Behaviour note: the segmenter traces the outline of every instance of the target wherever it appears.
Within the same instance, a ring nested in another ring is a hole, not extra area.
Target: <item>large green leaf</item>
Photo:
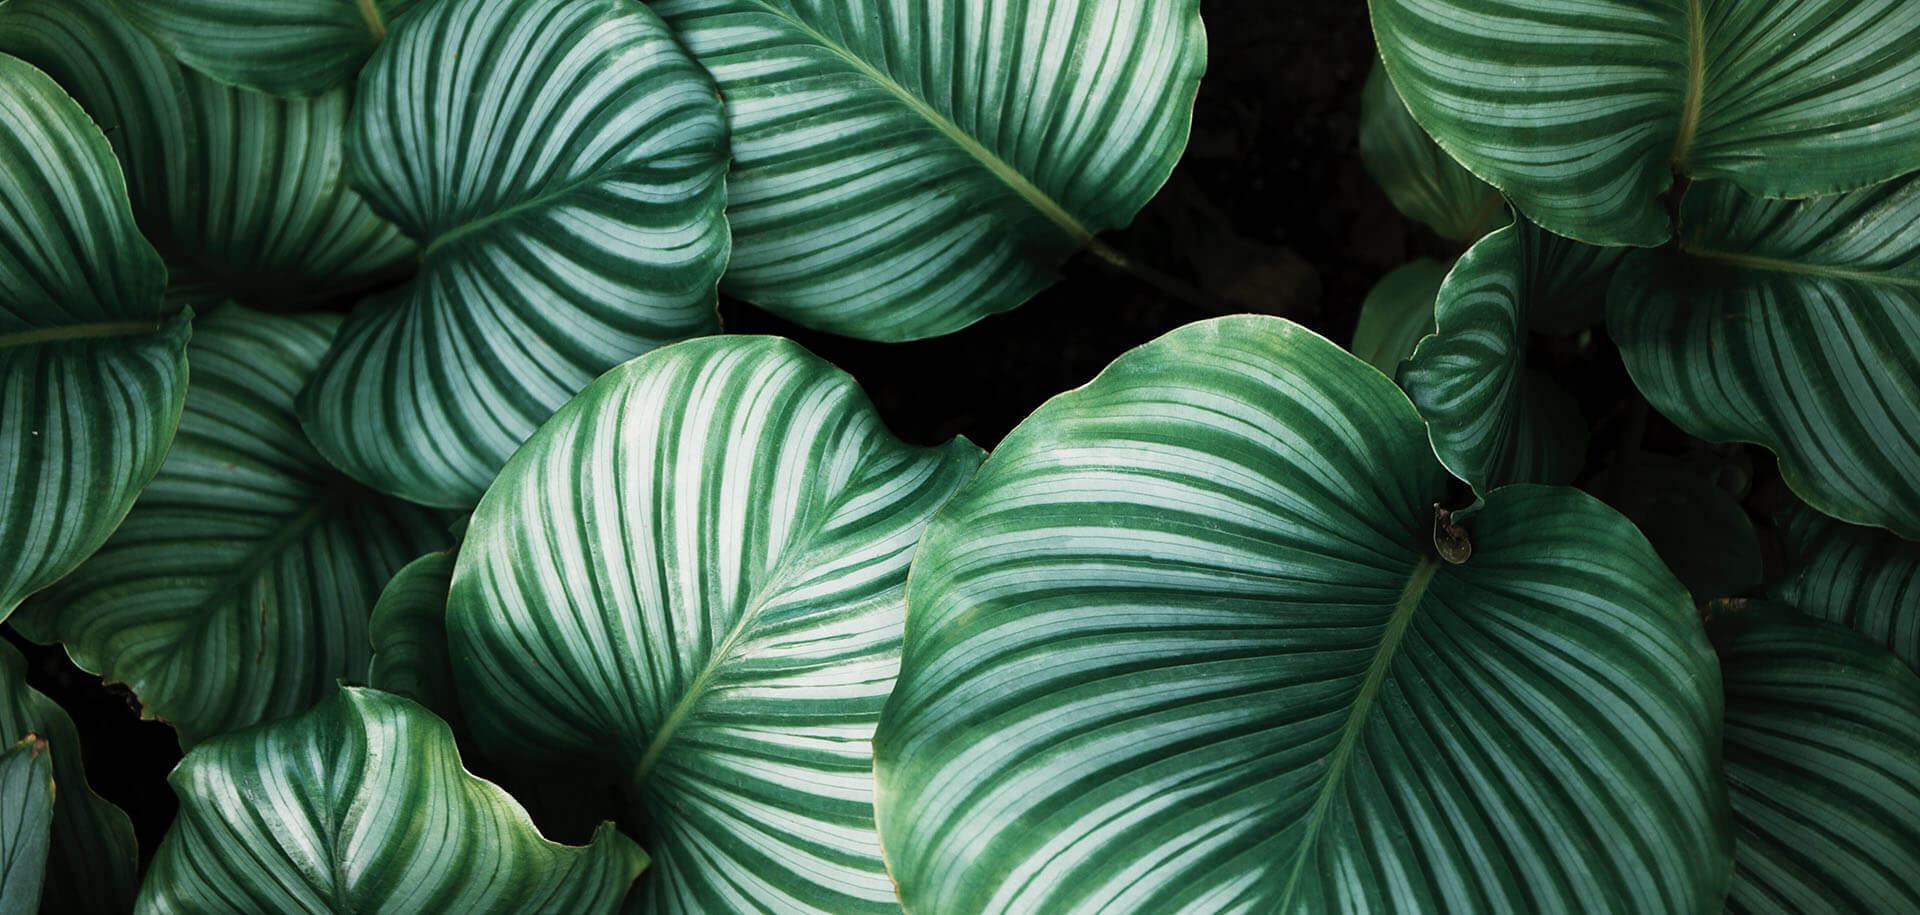
[[[688,341],[635,360],[597,381],[546,424],[510,462],[476,511],[456,567],[447,618],[459,694],[470,723],[487,752],[537,763],[589,758],[625,778],[656,867],[640,891],[653,911],[880,911],[895,906],[872,823],[870,734],[898,666],[907,566],[926,521],[978,466],[981,451],[960,438],[938,448],[909,447],[890,436],[853,380],[787,340],[737,336]]]
[[[1856,189],[1920,169],[1920,7],[1908,0],[1597,0],[1576,4],[1553,0],[1370,0],[1374,28],[1387,68],[1416,120],[1469,169],[1505,191],[1523,213],[1556,233],[1595,244],[1658,245],[1671,235],[1660,197],[1674,176],[1730,179],[1755,195],[1801,198]]]
[[[614,911],[647,857],[608,824],[585,847],[560,846],[541,837],[519,804],[498,787],[466,773],[448,727],[412,701],[373,690],[344,687],[305,715],[217,738],[190,752],[168,779],[181,799],[181,813],[157,851],[139,899],[138,913],[289,912],[388,913],[586,913]]]
[[[57,704],[25,683],[26,660],[12,645],[0,640],[0,745],[11,744],[33,733],[48,742],[58,793],[53,811],[52,837],[43,902],[47,912],[116,915],[130,910],[137,884],[135,869],[136,837],[126,814],[94,793],[87,784],[78,734],[71,719]]]
[[[1757,605],[1716,627],[1726,690],[1725,768],[1736,831],[1736,867],[1727,909],[1732,912],[1908,912],[1920,910],[1920,678],[1880,647],[1839,626],[1784,615]]]
[[[303,438],[291,404],[339,325],[338,315],[267,316],[229,305],[203,318],[190,348],[191,384],[177,439],[160,472],[108,543],[73,574],[24,605],[14,620],[22,632],[41,642],[60,640],[80,667],[132,686],[148,713],[173,723],[186,745],[229,730],[302,711],[329,694],[338,678],[365,679],[370,649],[367,618],[383,584],[410,558],[446,542],[443,523],[433,513],[368,490],[331,469]]]
[[[345,89],[307,100],[284,100],[224,86],[179,65],[117,15],[108,0],[0,0],[0,51],[17,54],[43,68],[71,92],[106,133],[126,171],[139,225],[167,257],[173,282],[201,305],[232,297],[257,307],[279,309],[324,301],[387,280],[406,268],[415,246],[392,225],[374,215],[344,181],[343,138],[350,95]]]
[[[1482,238],[1456,264],[1438,293],[1435,316],[1437,332],[1421,342],[1399,379],[1427,423],[1434,450],[1452,472],[1480,492],[1513,482],[1570,483],[1584,462],[1588,429],[1573,398],[1548,376],[1526,367],[1528,329],[1536,312],[1589,313],[1605,301],[1606,279],[1620,259],[1621,249],[1596,248],[1556,237],[1524,220]]]
[[[1368,293],[1360,309],[1350,350],[1357,356],[1392,377],[1401,362],[1412,355],[1419,342],[1435,330],[1434,313],[1437,294],[1451,266],[1430,258],[1420,258],[1389,272]]]
[[[18,58],[0,58],[0,249],[0,619],[5,619],[24,597],[59,579],[104,542],[160,465],[179,419],[186,380],[187,318],[166,321],[161,312],[166,273],[160,258],[136,230],[123,178],[105,139],[80,108],[46,75]]]
[[[727,105],[735,162],[728,184],[736,245],[726,282],[728,292],[810,327],[867,339],[896,341],[944,334],[1020,304],[1053,281],[1058,264],[1103,231],[1127,224],[1164,182],[1184,149],[1206,46],[1195,0],[660,0],[653,5],[718,81]]]
[[[1608,324],[1635,382],[1653,405],[1687,432],[1707,440],[1755,442],[1777,453],[1786,482],[1815,509],[1853,523],[1885,527],[1909,539],[1920,539],[1920,175],[1846,195],[1802,201],[1770,201],[1751,197],[1726,184],[1695,185],[1682,206],[1680,252],[1638,252],[1623,265],[1610,292]]]
[[[1087,387],[1056,397],[1015,430],[930,526],[914,563],[902,674],[876,734],[878,828],[905,907],[913,911],[1711,911],[1725,894],[1731,850],[1718,762],[1720,695],[1713,654],[1683,589],[1627,520],[1576,490],[1527,485],[1493,491],[1471,522],[1472,555],[1457,566],[1434,555],[1435,503],[1443,476],[1412,406],[1386,378],[1308,331],[1276,318],[1235,317],[1189,326],[1124,355]]]
[[[373,608],[369,628],[373,650],[368,681],[372,687],[416,701],[434,713],[460,734],[465,728],[453,682],[446,627],[446,608],[455,559],[451,552],[435,552],[408,563],[386,584]]]
[[[316,443],[335,465],[376,488],[433,506],[471,507],[513,451],[557,408],[611,366],[662,344],[717,330],[716,285],[729,255],[725,202],[726,129],[713,85],[653,14],[632,0],[444,0],[403,17],[363,73],[348,140],[353,179],[373,205],[425,245],[420,276],[407,288],[365,302],[349,321],[300,403],[301,415]]]
[[[388,22],[415,4],[418,0],[115,0],[120,9],[181,61],[217,79],[243,87],[281,95],[312,95],[349,82],[386,33]]]
[[[30,915],[39,909],[49,848],[54,802],[54,781],[47,741],[31,734],[5,751],[0,751],[0,915]]]
[[[1469,245],[1510,218],[1501,194],[1454,161],[1412,118],[1377,58],[1364,86],[1358,135],[1359,152],[1364,166],[1396,208],[1407,218],[1427,224],[1441,237]]]
[[[1781,519],[1788,550],[1786,575],[1770,589],[1771,596],[1791,604],[1808,615],[1847,626],[1893,652],[1915,671],[1920,671],[1920,544],[1902,540],[1882,531],[1845,524],[1803,508],[1795,508]]]

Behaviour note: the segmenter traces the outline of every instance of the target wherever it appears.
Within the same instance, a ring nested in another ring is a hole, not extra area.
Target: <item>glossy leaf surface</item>
[[[0,753],[0,915],[30,915],[39,909],[49,849],[54,800],[54,787],[52,766],[46,741],[32,734]]]
[[[1782,476],[1799,496],[1819,511],[1853,523],[1885,527],[1909,539],[1920,539],[1920,175],[1846,195],[1802,201],[1770,201],[1751,197],[1726,184],[1697,185],[1682,208],[1681,253],[1638,252],[1624,264],[1611,290],[1608,325],[1635,383],[1655,407],[1689,433],[1714,442],[1755,442],[1778,454]]]
[[[1902,540],[1883,531],[1846,524],[1803,508],[1788,512],[1781,526],[1787,545],[1786,576],[1774,585],[1770,595],[1812,616],[1846,626],[1897,655],[1912,669],[1920,672],[1920,544]]]
[[[1367,170],[1403,216],[1427,225],[1443,238],[1469,245],[1510,218],[1500,193],[1457,163],[1415,122],[1377,59],[1363,89],[1358,141],[1361,159]]]
[[[1657,245],[1672,234],[1659,197],[1676,173],[1697,179],[1729,179],[1757,196],[1804,197],[1858,189],[1920,168],[1920,8],[1908,0],[1604,0],[1574,5],[1554,0],[1370,0],[1374,28],[1387,68],[1415,118],[1467,167],[1507,193],[1523,213],[1554,232],[1597,245]]]
[[[302,435],[291,404],[340,322],[337,315],[269,316],[229,306],[202,318],[190,349],[191,385],[179,434],[164,465],[109,543],[72,575],[23,606],[14,620],[23,633],[42,642],[59,640],[80,667],[131,686],[147,712],[176,726],[184,746],[256,722],[298,713],[331,693],[337,678],[364,679],[369,659],[368,615],[383,585],[409,558],[446,543],[445,524],[433,513],[365,489],[327,466]]]
[[[1387,379],[1313,334],[1280,319],[1240,316],[1190,325],[1123,356],[1087,387],[1056,397],[1015,430],[929,528],[913,567],[903,670],[876,737],[877,809],[889,865],[908,911],[1387,911],[1712,910],[1724,895],[1731,852],[1718,762],[1719,672],[1685,593],[1630,523],[1592,498],[1568,489],[1521,485],[1493,491],[1471,523],[1472,556],[1456,566],[1433,555],[1434,510],[1443,475],[1412,406]]]
[[[301,402],[302,418],[322,453],[357,479],[422,504],[470,508],[508,457],[549,415],[603,371],[654,346],[717,330],[716,284],[729,255],[724,203],[725,127],[713,85],[648,8],[628,0],[447,0],[404,16],[363,72],[348,138],[352,178],[374,206],[424,245],[421,272],[409,287],[365,301],[350,319]]]
[[[1419,258],[1388,273],[1369,292],[1360,309],[1350,351],[1392,378],[1402,361],[1411,356],[1421,339],[1434,332],[1435,301],[1450,266],[1430,258]]]
[[[181,800],[181,813],[157,851],[139,899],[138,912],[589,913],[614,911],[647,856],[608,824],[584,848],[559,845],[543,839],[518,803],[496,786],[466,773],[448,727],[412,701],[368,689],[345,687],[302,716],[220,737],[190,752],[168,779]]]
[[[649,911],[881,911],[896,907],[873,829],[870,736],[898,666],[907,567],[925,523],[978,466],[980,450],[959,438],[937,449],[908,446],[891,437],[852,379],[783,338],[729,336],[690,341],[644,356],[602,377],[547,423],[510,462],[476,511],[455,571],[447,617],[457,684],[467,717],[486,752],[539,764],[589,758],[628,780],[655,866],[639,891]]]
[[[1164,182],[1184,148],[1206,48],[1196,0],[666,0],[653,4],[716,79],[725,98],[735,161],[728,183],[736,250],[725,282],[729,292],[809,327],[866,339],[897,341],[945,334],[1020,304],[1053,281],[1058,264],[1100,232],[1127,224]]]
[[[418,0],[116,0],[122,12],[182,62],[223,82],[278,95],[313,95],[350,81],[386,33],[389,21],[415,4]]]

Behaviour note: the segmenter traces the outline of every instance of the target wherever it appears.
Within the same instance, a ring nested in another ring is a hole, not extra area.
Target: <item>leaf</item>
[[[1660,198],[1676,174],[1695,179],[1726,179],[1761,197],[1806,197],[1858,189],[1920,168],[1920,13],[1909,0],[1601,0],[1576,6],[1553,0],[1370,0],[1374,29],[1387,69],[1415,119],[1467,168],[1506,192],[1522,212],[1554,233],[1597,245],[1658,245],[1672,234]]]
[[[1523,220],[1486,236],[1460,259],[1437,294],[1436,334],[1423,340],[1399,377],[1428,427],[1434,451],[1450,471],[1482,493],[1496,486],[1519,482],[1569,484],[1584,463],[1587,428],[1573,397],[1545,374],[1526,368],[1527,331],[1536,313],[1588,313],[1604,300],[1605,279],[1625,252],[1582,245],[1552,235]]]
[[[118,0],[119,10],[183,63],[226,83],[277,95],[302,96],[320,93],[349,82],[386,33],[390,21],[414,5],[418,0]]]
[[[664,0],[652,4],[719,83],[733,139],[734,166],[728,182],[735,249],[725,282],[728,292],[808,327],[870,340],[899,341],[942,335],[1017,306],[1054,281],[1057,268],[1071,253],[1090,245],[1110,259],[1122,259],[1093,236],[1126,225],[1164,183],[1185,147],[1207,44],[1195,0],[1012,0],[906,0]]]
[[[543,839],[517,803],[497,786],[466,773],[447,726],[410,700],[367,689],[343,687],[318,706],[298,717],[217,738],[191,751],[168,778],[181,802],[181,813],[157,851],[136,908],[140,913],[202,912],[612,912],[648,859],[632,842],[605,824],[586,847],[561,846]]]
[[[661,344],[717,330],[716,285],[730,250],[723,208],[727,135],[712,84],[647,8],[627,0],[446,0],[402,18],[362,75],[348,141],[352,177],[374,206],[423,243],[421,274],[409,287],[364,302],[345,326],[299,404],[303,423],[329,461],[377,489],[433,506],[471,508],[508,457],[549,415],[606,369]]]
[[[138,232],[127,204],[124,180],[101,133],[51,79],[22,60],[0,54],[0,183],[0,318],[0,619],[6,619],[23,598],[62,577],[104,542],[160,465],[179,419],[187,374],[183,354],[189,330],[186,316],[168,322],[162,313],[163,263]]]
[[[1920,906],[1920,734],[1920,679],[1884,650],[1842,627],[1767,611],[1755,605],[1717,630],[1726,689],[1726,772],[1736,831],[1736,871],[1726,910],[1732,912],[1911,911]]]
[[[1769,592],[1773,598],[1789,603],[1810,616],[1846,626],[1892,652],[1914,670],[1920,671],[1920,544],[1902,540],[1882,531],[1845,524],[1797,506],[1780,519],[1787,545],[1786,575]]]
[[[928,517],[974,472],[981,452],[961,438],[935,449],[907,446],[890,435],[852,379],[783,338],[728,336],[685,342],[642,357],[603,376],[556,415],[514,456],[476,511],[455,570],[447,616],[457,686],[469,722],[487,753],[547,766],[589,759],[626,780],[655,873],[637,892],[651,911],[877,911],[897,908],[872,828],[870,735],[897,668],[908,562]]]
[[[285,310],[327,302],[403,275],[415,248],[394,226],[374,215],[344,180],[342,144],[350,95],[344,89],[306,100],[284,100],[224,86],[179,65],[124,21],[106,0],[8,0],[0,5],[0,50],[18,54],[43,68],[71,92],[106,133],[126,171],[138,222],[169,262],[173,282],[193,304],[204,308],[230,298],[268,310]]]
[[[1400,213],[1410,219],[1429,225],[1440,237],[1469,245],[1510,219],[1501,194],[1450,158],[1412,118],[1377,57],[1363,89],[1358,137],[1359,151],[1365,168]]]
[[[1702,473],[1676,460],[1653,454],[1636,454],[1630,464],[1619,462],[1598,474],[1584,487],[1597,496],[1606,498],[1645,534],[1658,553],[1698,603],[1740,595],[1762,583],[1762,550],[1751,520],[1737,499]]]
[[[1391,378],[1402,361],[1411,356],[1420,339],[1434,332],[1434,309],[1436,296],[1451,266],[1430,258],[1419,258],[1388,273],[1369,292],[1360,309],[1350,351]]]
[[[93,792],[85,777],[79,736],[71,719],[57,704],[25,683],[26,660],[12,645],[0,640],[0,744],[11,744],[34,734],[45,741],[51,754],[53,776],[58,788],[52,814],[51,847],[47,860],[43,907],[47,912],[116,915],[130,910],[137,885],[135,869],[136,839],[128,815]]]
[[[303,711],[331,693],[337,679],[362,680],[369,666],[368,616],[380,589],[408,559],[445,542],[444,525],[433,513],[366,490],[329,468],[303,437],[292,411],[293,397],[320,358],[340,319],[335,315],[269,316],[229,306],[202,318],[188,355],[193,365],[184,418],[167,461],[108,544],[71,575],[22,607],[14,621],[23,634],[40,642],[61,641],[79,667],[131,686],[149,713],[174,725],[185,747],[225,731]]]
[[[1055,397],[1015,430],[927,530],[912,570],[903,671],[876,733],[877,823],[907,911],[1705,911],[1724,896],[1731,852],[1718,761],[1720,700],[1713,654],[1683,591],[1636,530],[1612,510],[1574,490],[1523,485],[1493,491],[1472,521],[1472,556],[1459,566],[1434,556],[1433,528],[1442,475],[1411,405],[1384,377],[1310,332],[1279,319],[1243,315],[1188,326],[1124,355],[1086,387]]]
[[[30,734],[0,754],[0,915],[29,915],[39,909],[49,846],[49,830],[53,815],[54,785],[47,741]]]
[[[368,682],[372,687],[416,701],[442,719],[458,734],[465,730],[454,687],[446,631],[446,607],[455,559],[451,552],[430,553],[407,564],[386,584],[371,612],[370,630],[373,652]]]
[[[1714,442],[1755,442],[1778,454],[1781,473],[1793,491],[1816,509],[1850,523],[1885,527],[1908,539],[1920,539],[1920,175],[1846,195],[1802,201],[1761,201],[1724,184],[1696,185],[1682,205],[1681,254],[1641,252],[1626,260],[1610,292],[1608,325],[1634,381],[1653,406],[1688,433]]]

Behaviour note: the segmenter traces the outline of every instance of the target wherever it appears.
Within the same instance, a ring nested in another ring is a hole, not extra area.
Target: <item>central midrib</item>
[[[386,32],[384,20],[376,5],[376,0],[357,0],[358,9],[375,44],[381,43],[384,39]]]
[[[1855,281],[1877,285],[1887,285],[1920,290],[1920,277],[1902,277],[1862,270],[1826,265],[1809,264],[1758,255],[1720,251],[1683,245],[1681,251],[1688,256],[1745,269],[1789,273]]]
[[[161,320],[110,322],[70,325],[53,328],[43,328],[0,335],[0,349],[43,343],[149,334],[157,331],[164,325]]]
[[[1080,224],[1076,218],[1024,175],[961,128],[956,123],[867,61],[790,14],[762,0],[747,0],[805,35],[844,61],[902,103],[979,163],[1079,244],[1086,245],[1093,241],[1093,233]]]
[[[1675,168],[1684,172],[1696,135],[1703,102],[1705,73],[1704,19],[1701,0],[1687,0],[1687,17],[1688,67],[1682,116],[1671,159]]]
[[[1370,663],[1364,680],[1343,723],[1339,741],[1329,758],[1327,771],[1309,814],[1296,855],[1276,911],[1284,912],[1289,908],[1300,885],[1300,878],[1323,827],[1326,814],[1339,787],[1375,702],[1382,688],[1406,629],[1424,596],[1440,562],[1437,556],[1428,555],[1422,558],[1412,572],[1391,614],[1380,644]]]

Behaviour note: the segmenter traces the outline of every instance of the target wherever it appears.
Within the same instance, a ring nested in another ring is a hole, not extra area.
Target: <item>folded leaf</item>
[[[49,830],[53,815],[54,787],[51,762],[46,741],[31,734],[0,754],[0,915],[29,915],[39,909],[49,848]]]
[[[116,0],[120,9],[179,60],[221,81],[268,93],[299,96],[323,92],[349,82],[385,35],[389,22],[415,4],[418,0]]]
[[[1407,218],[1426,224],[1444,239],[1470,244],[1510,219],[1500,192],[1474,176],[1440,148],[1413,119],[1377,58],[1363,89],[1358,145],[1364,166],[1396,208]]]
[[[446,631],[446,609],[454,562],[452,552],[435,552],[416,559],[399,570],[381,592],[373,608],[369,627],[373,651],[368,683],[375,688],[416,701],[449,724],[457,735],[465,728],[454,685]]]
[[[1392,378],[1401,362],[1412,355],[1420,340],[1434,332],[1434,313],[1436,297],[1450,266],[1430,258],[1420,258],[1391,271],[1370,290],[1361,306],[1350,351]]]

